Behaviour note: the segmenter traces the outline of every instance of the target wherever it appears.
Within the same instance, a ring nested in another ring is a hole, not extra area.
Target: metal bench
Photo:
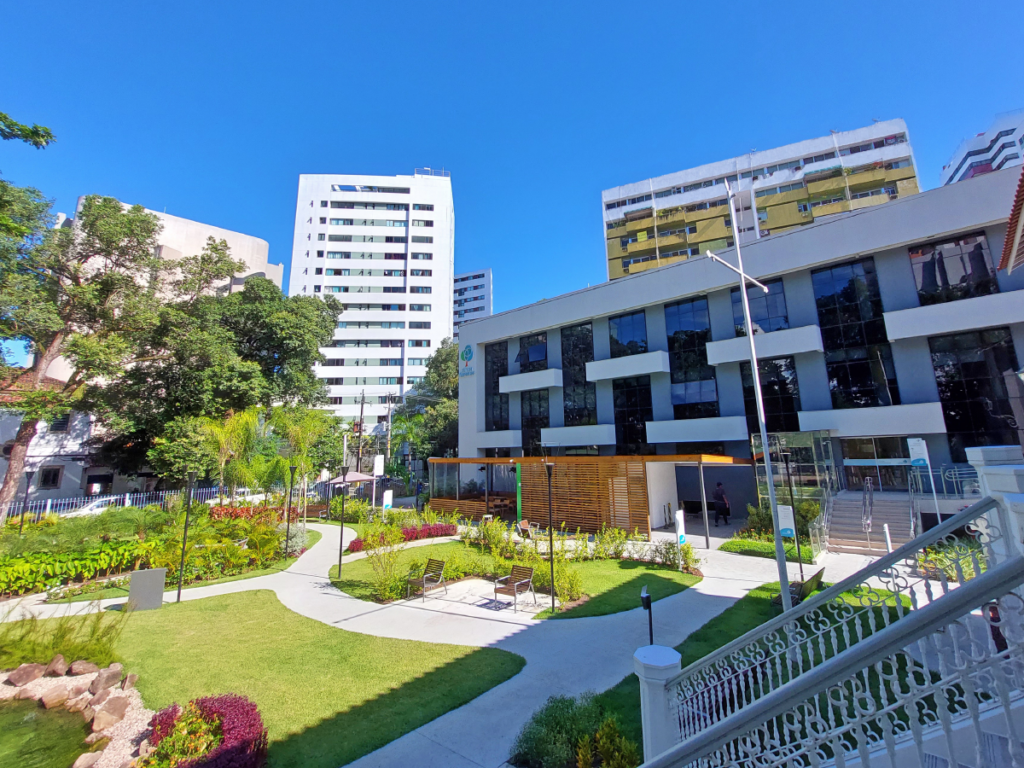
[[[444,575],[445,561],[430,558],[427,562],[423,575],[407,579],[407,600],[411,595],[411,588],[415,585],[421,587],[421,595],[424,601],[426,593],[429,589],[437,588],[443,586],[447,595],[447,587]]]
[[[794,606],[802,602],[821,589],[824,570],[824,567],[805,582],[796,581],[790,582],[790,592],[792,603]],[[771,599],[772,604],[778,606],[782,605],[781,591]]]
[[[495,603],[499,594],[513,597],[514,612],[517,612],[517,604],[518,594],[532,593],[534,602],[536,605],[536,595],[532,585],[532,580],[534,569],[530,567],[520,566],[513,566],[510,575],[496,579],[494,585]]]

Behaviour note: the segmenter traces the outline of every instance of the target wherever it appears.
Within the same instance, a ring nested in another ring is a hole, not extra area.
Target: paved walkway
[[[436,599],[402,601],[383,606],[353,598],[335,589],[325,575],[337,561],[340,527],[314,524],[308,527],[323,534],[320,541],[287,570],[273,575],[184,590],[183,601],[262,588],[272,590],[286,607],[306,617],[350,631],[393,638],[500,648],[521,655],[527,662],[521,673],[459,708],[423,726],[352,764],[361,768],[415,765],[419,768],[499,768],[507,758],[515,736],[534,711],[552,695],[605,690],[632,672],[632,652],[648,642],[646,617],[640,608],[607,616],[568,620],[535,621],[527,612],[512,613],[511,607],[496,609],[493,601],[464,599]],[[674,646],[759,584],[779,579],[774,560],[701,550],[705,578],[697,585],[653,604],[655,643]],[[33,605],[27,599],[16,609],[19,614],[27,610],[43,617],[94,610],[94,604]],[[865,559],[847,556],[828,556],[826,575],[833,582],[861,568]],[[121,599],[102,601],[102,607],[125,602]],[[355,537],[354,530],[345,528],[345,542]],[[796,564],[789,564],[791,578],[797,576]],[[164,599],[174,601],[175,592],[167,592]],[[345,563],[362,556],[346,556]]]

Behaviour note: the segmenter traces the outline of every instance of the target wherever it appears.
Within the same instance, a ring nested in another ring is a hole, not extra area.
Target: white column
[[[643,746],[644,759],[649,760],[680,742],[680,732],[676,708],[666,682],[681,672],[681,655],[672,648],[655,645],[640,647],[634,654],[634,669],[640,681]]]
[[[1024,453],[1019,445],[974,447],[966,449],[968,461],[977,470],[983,496],[990,496],[999,502],[1007,511],[1010,530],[1001,532],[1001,536],[994,546],[997,556],[1007,556],[1011,554],[1004,548],[1012,546],[1022,547],[1022,531],[1024,527]],[[985,516],[998,526],[994,512]]]

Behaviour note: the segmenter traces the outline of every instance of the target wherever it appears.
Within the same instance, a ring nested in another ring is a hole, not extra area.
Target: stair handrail
[[[982,562],[995,562],[1006,547],[1002,532],[1012,530],[1003,507],[988,496],[846,578],[685,668],[666,684],[675,695],[681,740],[691,737],[809,669],[819,666],[837,646],[840,638],[861,640],[876,629],[875,608],[888,601],[894,602],[895,619],[886,610],[880,614],[884,625],[946,596],[951,591],[949,578],[944,571],[930,572],[919,566],[929,547],[942,546],[953,568],[953,578],[962,584],[975,578],[982,568]],[[963,527],[980,542],[981,548],[966,546],[953,534]],[[743,700],[720,698],[723,687],[742,693]],[[937,578],[937,591],[930,578]]]
[[[913,737],[920,745],[922,726],[952,731],[950,712],[940,712],[930,703],[932,718],[921,717],[921,704],[942,700],[943,708],[959,706],[953,717],[976,719],[980,709],[1006,706],[1024,692],[1009,685],[1017,683],[1024,654],[1024,600],[1012,591],[1024,583],[1024,559],[1019,550],[1012,556],[934,602],[911,612],[904,618],[855,643],[816,668],[788,682],[699,733],[643,763],[641,768],[677,768],[710,757],[699,765],[803,765],[808,757],[816,765],[825,762],[820,747],[858,752],[863,765],[870,765],[870,751],[886,749],[891,759],[899,742]],[[988,611],[982,620],[998,630],[1008,647],[999,652],[994,639],[982,644],[959,619],[992,602],[998,602],[998,612]],[[915,660],[907,649],[915,643],[925,660],[919,680],[901,681],[896,673],[882,679],[881,670],[896,670],[902,658],[911,666]],[[899,710],[910,711],[917,722],[904,725],[901,732],[892,725]],[[994,693],[972,679],[964,668],[991,676]],[[947,637],[954,649],[952,666],[942,655],[937,636]],[[938,651],[937,670],[929,670],[926,653]],[[955,692],[965,699],[978,697],[980,701],[951,701]],[[1021,750],[1012,746],[1014,725],[1008,716],[1012,751]],[[872,674],[881,691],[871,691]],[[854,739],[842,738],[852,732]]]
[[[862,493],[862,528],[867,536],[868,549],[871,549],[870,536],[872,526],[873,504],[873,482],[871,477],[866,477],[864,481],[864,487]]]

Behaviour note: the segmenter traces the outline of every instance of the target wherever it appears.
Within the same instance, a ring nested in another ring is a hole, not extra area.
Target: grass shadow
[[[702,579],[698,576],[655,566],[643,562],[622,560],[618,561],[602,561],[602,565],[608,566],[608,573],[604,574],[607,581],[618,581],[625,574],[631,574],[626,581],[615,583],[581,604],[552,615],[549,608],[537,618],[570,619],[606,615],[640,607],[640,593],[643,586],[647,586],[652,599],[656,601],[683,591]]]

